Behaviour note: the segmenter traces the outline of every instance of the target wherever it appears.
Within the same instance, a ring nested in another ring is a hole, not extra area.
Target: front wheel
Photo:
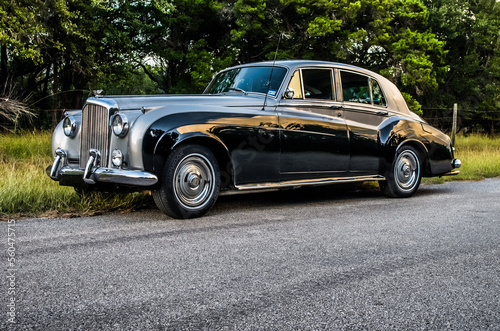
[[[186,145],[175,148],[165,162],[161,183],[161,187],[153,192],[153,197],[158,208],[163,212],[171,217],[185,219],[199,217],[203,215],[214,205],[219,193],[220,187],[220,173],[218,163],[212,152],[207,148],[203,146],[193,145]]]
[[[412,196],[417,190],[421,181],[421,176],[422,160],[419,151],[410,146],[403,146],[396,154],[392,164],[391,168],[386,175],[386,181],[380,183],[381,188],[386,195],[390,197],[394,197],[403,198]]]

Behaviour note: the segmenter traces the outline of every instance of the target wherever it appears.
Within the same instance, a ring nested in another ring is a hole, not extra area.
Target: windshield
[[[219,73],[212,81],[205,91],[204,94],[218,94],[230,91],[249,92],[261,93],[276,96],[287,70],[285,68],[268,66],[270,67],[247,67],[230,70]]]

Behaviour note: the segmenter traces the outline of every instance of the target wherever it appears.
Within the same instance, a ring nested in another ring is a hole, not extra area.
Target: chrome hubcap
[[[419,163],[418,158],[413,151],[407,150],[399,155],[396,161],[396,165],[394,171],[395,178],[398,185],[401,189],[406,190],[410,190],[415,187],[418,181],[420,174],[420,167]]]
[[[209,200],[213,193],[214,189],[213,181],[214,177],[214,171],[209,161],[202,154],[192,154],[185,157],[178,165],[174,174],[174,191],[177,198],[186,208],[193,209],[202,208]]]

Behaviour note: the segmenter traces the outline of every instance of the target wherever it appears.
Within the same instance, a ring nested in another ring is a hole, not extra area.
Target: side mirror
[[[294,90],[290,88],[287,88],[287,89],[284,94],[284,98],[287,99],[293,99],[294,95]]]

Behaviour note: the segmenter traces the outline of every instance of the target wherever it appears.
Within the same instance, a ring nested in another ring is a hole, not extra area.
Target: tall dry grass
[[[45,170],[53,161],[51,153],[51,132],[37,132],[33,133],[11,134],[0,134],[0,217],[5,218],[15,216],[42,216],[46,213],[55,214],[71,213],[78,214],[90,214],[118,210],[125,210],[136,209],[142,206],[152,204],[149,195],[140,193],[115,195],[110,197],[98,194],[88,197],[81,197],[77,195],[72,187],[63,187],[48,177]]]

